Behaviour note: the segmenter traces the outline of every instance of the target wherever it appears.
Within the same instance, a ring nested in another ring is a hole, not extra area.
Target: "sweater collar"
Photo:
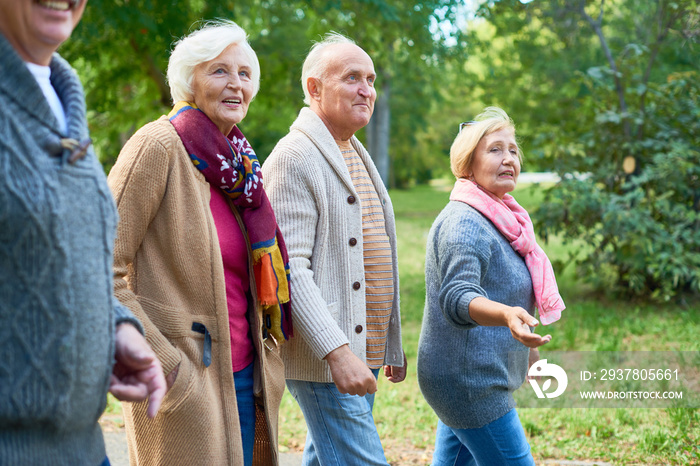
[[[9,99],[13,100],[16,104],[34,117],[37,123],[45,126],[58,137],[65,137],[40,87],[22,59],[1,33],[0,35],[0,74],[2,78],[0,82],[0,91]],[[87,133],[85,126],[85,108],[82,96],[82,89],[75,73],[67,63],[58,54],[54,54],[50,63],[51,73],[51,81],[63,105],[68,121],[68,136],[78,139],[83,139]]]
[[[356,194],[354,185],[341,152],[335,140],[328,129],[319,116],[308,107],[303,107],[296,120],[292,125],[290,129],[292,131],[296,130],[304,134],[317,148],[336,172],[339,177],[353,194]],[[356,137],[353,135],[350,141],[358,154],[370,171],[368,162],[372,163],[365,149]]]
[[[83,140],[88,137],[84,92],[78,76],[71,66],[59,54],[54,54],[50,64],[51,72],[51,82],[57,93],[64,107],[68,123],[68,133],[69,137],[79,140]]]
[[[347,166],[335,140],[319,116],[308,107],[303,107],[296,120],[292,125],[290,131],[296,130],[307,136],[323,155],[352,193],[356,194]],[[388,193],[371,157],[359,140],[354,135],[349,141],[365,165],[375,188],[381,199],[388,198]]]

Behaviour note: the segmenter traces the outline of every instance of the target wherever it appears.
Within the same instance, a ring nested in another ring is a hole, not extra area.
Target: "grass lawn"
[[[700,411],[696,409],[594,409],[574,408],[552,409],[518,408],[537,463],[547,459],[570,460],[599,460],[621,465],[635,464],[642,465],[663,464],[700,465]],[[418,186],[409,190],[395,190],[391,192],[396,215],[399,246],[403,339],[409,370],[407,380],[400,384],[387,383],[381,376],[375,407],[375,419],[391,465],[430,464],[437,418],[420,394],[415,373],[417,348],[425,296],[424,273],[425,244],[431,223],[448,200],[450,183],[434,186]],[[560,290],[567,307],[562,320],[545,329],[554,339],[540,350],[544,358],[546,351],[700,351],[700,302],[692,303],[684,308],[606,299],[595,294],[576,277],[573,266],[557,271]],[[296,402],[285,392],[280,413],[279,438],[281,451],[300,451],[303,447],[307,427]],[[547,244],[541,244],[552,259],[567,263],[574,245],[555,237]],[[529,210],[534,209],[541,196],[536,186],[521,186],[514,194],[520,203]],[[111,396],[106,419],[120,417],[121,407]]]
[[[696,409],[587,409],[579,408],[549,409],[521,408],[519,414],[528,435],[536,462],[547,459],[574,460],[599,460],[620,464],[700,464],[700,412]],[[434,219],[449,199],[449,185],[441,186],[418,186],[409,190],[395,190],[391,192],[397,219],[400,267],[403,341],[409,364],[409,374],[405,382],[395,385],[382,380],[376,397],[375,418],[389,461],[394,465],[430,463],[437,418],[421,396],[415,374],[416,354],[425,297],[424,272],[425,245],[428,231]],[[597,296],[576,277],[572,266],[558,272],[560,289],[567,306],[563,319],[545,330],[553,336],[552,342],[541,350],[574,351],[642,351],[700,351],[700,302],[684,308],[610,300]],[[286,392],[280,414],[280,447],[283,452],[303,448],[306,430],[302,415],[293,399]],[[567,263],[573,246],[556,238],[543,246],[551,258]],[[521,186],[513,195],[529,210],[534,209],[540,197],[537,187]]]

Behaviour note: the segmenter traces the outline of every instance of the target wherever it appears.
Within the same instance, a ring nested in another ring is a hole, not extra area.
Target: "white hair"
[[[327,46],[338,44],[356,44],[353,40],[343,35],[336,32],[331,32],[326,34],[324,38],[319,42],[314,43],[309,52],[303,64],[302,71],[301,82],[304,94],[304,103],[309,106],[311,101],[307,86],[307,80],[311,77],[316,78],[320,80],[324,79],[329,65],[329,61],[324,59],[324,51]]]
[[[173,101],[191,101],[193,97],[192,83],[194,74],[194,70],[197,65],[212,60],[218,56],[229,46],[236,45],[241,47],[251,67],[251,78],[253,82],[253,97],[258,93],[260,81],[260,68],[257,55],[247,41],[247,33],[233,21],[227,20],[207,21],[201,28],[177,41],[169,59],[167,77]]]

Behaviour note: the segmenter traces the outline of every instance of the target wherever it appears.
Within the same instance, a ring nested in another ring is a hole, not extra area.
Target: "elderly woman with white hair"
[[[559,320],[564,303],[558,291],[552,267],[544,251],[537,245],[532,223],[528,214],[509,193],[515,189],[521,166],[521,151],[516,139],[514,123],[502,109],[490,106],[473,121],[462,124],[450,152],[452,170],[457,179],[448,204],[434,222],[428,237],[426,259],[426,301],[418,351],[417,374],[422,393],[439,418],[432,465],[535,465],[529,446],[514,406],[513,392],[525,382],[528,364],[539,360],[537,347],[550,342],[551,335],[541,336],[531,331],[538,323],[534,316],[536,305],[541,323],[548,324]]]
[[[257,57],[247,41],[245,32],[231,21],[211,22],[176,43],[167,70],[174,106],[170,114],[142,127],[126,144],[108,178],[120,215],[114,265],[115,295],[142,320],[148,340],[161,361],[169,389],[157,418],[147,420],[145,403],[127,403],[124,408],[131,464],[277,464],[277,422],[279,405],[284,389],[284,369],[276,347],[292,335],[287,252],[264,188],[258,159],[239,127],[259,87],[260,71]]]

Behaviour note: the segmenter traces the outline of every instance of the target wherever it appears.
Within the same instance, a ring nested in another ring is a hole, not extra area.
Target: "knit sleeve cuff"
[[[306,341],[314,353],[319,359],[323,359],[331,352],[340,347],[349,343],[347,336],[336,326],[335,328],[329,327],[314,335],[314,338],[306,339]]]
[[[459,323],[461,327],[470,328],[480,325],[472,319],[469,313],[469,306],[472,300],[478,297],[486,297],[476,292],[466,292],[461,298],[459,302],[457,316],[456,316],[460,321]]]
[[[141,334],[145,336],[145,332],[141,323],[132,313],[127,307],[122,304],[115,298],[113,298],[115,305],[114,304],[115,327],[123,323],[128,323],[133,325]]]

